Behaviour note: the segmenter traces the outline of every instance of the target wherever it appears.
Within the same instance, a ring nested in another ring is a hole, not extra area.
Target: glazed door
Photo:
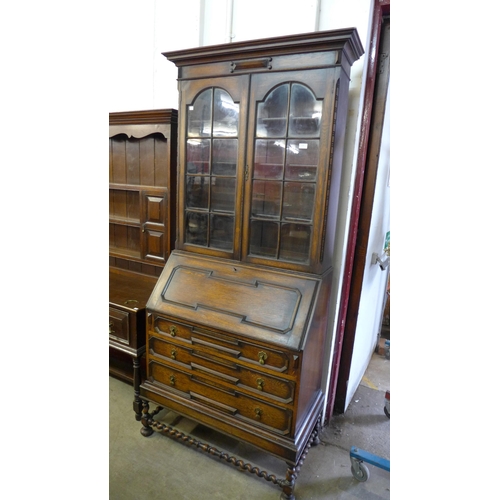
[[[307,71],[307,79],[299,72],[253,75],[250,94],[249,135],[247,150],[243,239],[243,260],[299,270],[309,271],[312,264],[319,261],[328,185],[333,116],[327,110],[333,110],[335,91],[335,69]]]
[[[228,258],[240,259],[242,188],[245,156],[246,114],[249,79],[246,75],[181,82],[181,104],[182,108],[179,138],[180,143],[179,162],[179,182],[185,184],[179,191],[179,231],[177,248]]]

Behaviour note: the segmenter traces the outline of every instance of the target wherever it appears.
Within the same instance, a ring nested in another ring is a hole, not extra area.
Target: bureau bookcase
[[[177,134],[177,111],[168,109],[109,113],[109,338],[110,374],[128,382],[133,383],[133,362],[145,351],[146,303],[169,256],[175,241]]]
[[[280,479],[256,468],[251,470],[281,486],[283,499],[292,500],[296,475],[310,446],[318,441],[324,397],[321,385],[332,281],[332,259],[347,109],[350,67],[364,53],[355,28],[233,43],[164,53],[178,67],[179,117],[178,194],[176,247],[167,261],[147,305],[147,378],[136,391],[134,408],[146,437],[155,430],[186,440],[181,433],[155,419],[158,410],[151,411],[150,404],[165,408],[254,446],[287,462],[286,478]],[[241,462],[191,438],[190,442],[237,465]]]

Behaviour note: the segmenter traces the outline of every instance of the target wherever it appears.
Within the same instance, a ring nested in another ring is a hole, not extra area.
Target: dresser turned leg
[[[154,431],[153,430],[151,427],[142,427],[140,431],[143,436],[146,437],[150,436]]]
[[[296,477],[297,477],[296,468],[290,465],[287,470],[286,477],[285,481],[282,481],[281,485],[282,491],[280,498],[280,500],[295,500],[294,490]]]
[[[133,357],[133,377],[134,395],[134,399],[133,408],[135,413],[135,417],[136,421],[141,421],[141,409],[140,388],[141,379],[140,368],[140,357]]]
[[[149,403],[146,401],[142,401],[142,415],[141,422],[143,426],[140,431],[143,436],[146,437],[150,436],[154,432],[153,428],[149,425],[149,421],[151,417],[149,413]]]

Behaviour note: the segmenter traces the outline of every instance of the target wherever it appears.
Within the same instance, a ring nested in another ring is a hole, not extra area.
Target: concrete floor
[[[116,500],[244,500],[279,500],[281,488],[249,472],[245,472],[214,457],[157,433],[145,438],[140,433],[141,423],[137,422],[132,408],[133,388],[129,385],[110,376],[109,383],[109,500]],[[390,473],[367,463],[371,477],[365,482],[359,482],[352,477],[349,453],[352,445],[390,460],[390,421],[384,413],[385,392],[389,387],[390,360],[375,353],[346,413],[331,418],[330,425],[322,430],[320,444],[310,449],[296,482],[295,491],[296,500],[352,500],[356,499],[385,500],[390,498]],[[285,478],[286,466],[284,462],[185,419],[176,419],[176,414],[164,411],[155,418],[170,424],[174,419],[176,428],[216,447],[280,478]]]

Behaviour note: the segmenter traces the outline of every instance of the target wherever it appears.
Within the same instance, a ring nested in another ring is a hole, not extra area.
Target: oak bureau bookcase
[[[282,488],[282,499],[293,500],[296,476],[311,444],[318,441],[324,397],[321,386],[332,277],[332,263],[351,65],[364,53],[356,30],[352,28],[202,47],[163,54],[178,67],[179,127],[177,241],[147,304],[146,381],[135,385],[134,409],[145,437],[155,430],[173,436],[268,479]],[[251,444],[287,462],[286,478],[279,479],[179,432],[155,418],[160,408],[166,408],[234,438]],[[150,412],[151,402],[159,407]]]
[[[175,239],[177,136],[177,109],[152,110],[109,113],[109,120],[109,356],[109,370],[112,375],[130,383],[133,382],[133,363],[145,351],[146,303],[174,246]]]

